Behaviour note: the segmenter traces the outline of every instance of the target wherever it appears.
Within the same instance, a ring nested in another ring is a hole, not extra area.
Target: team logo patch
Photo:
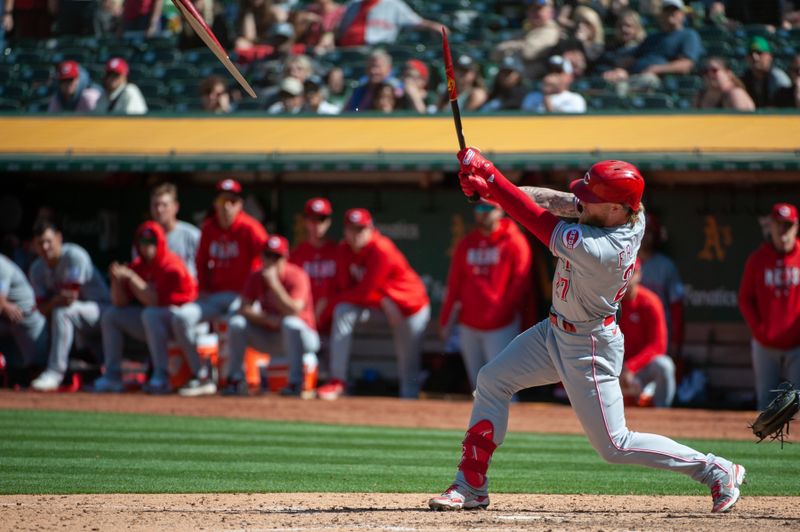
[[[563,233],[562,239],[565,246],[569,249],[574,249],[580,242],[582,238],[582,232],[579,227],[575,227],[569,229]]]
[[[471,149],[469,149],[465,155],[463,160],[463,164],[465,165],[469,165],[475,155],[475,152]]]
[[[779,214],[783,217],[789,217],[791,214],[791,210],[788,206],[784,205],[779,208]]]

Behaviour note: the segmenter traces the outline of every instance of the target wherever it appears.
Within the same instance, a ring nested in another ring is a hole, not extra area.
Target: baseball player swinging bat
[[[190,0],[173,0],[174,4],[182,14],[186,20],[198,35],[208,47],[222,63],[233,77],[252,98],[258,97],[255,92],[230,59],[228,55],[217,39],[212,31],[198,12]]]
[[[448,93],[460,150],[464,150],[466,145],[463,133],[460,111],[457,99],[458,95],[454,74],[454,68],[445,27],[441,27],[442,35],[443,52],[447,82]],[[468,200],[473,203],[480,201],[480,197],[476,191]]]

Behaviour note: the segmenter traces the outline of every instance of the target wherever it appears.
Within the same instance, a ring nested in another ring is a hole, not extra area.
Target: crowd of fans
[[[447,110],[438,35],[443,26],[450,33],[456,53],[456,81],[463,110],[484,112],[507,111],[582,113],[589,108],[624,106],[739,110],[800,107],[800,15],[791,1],[743,0],[685,2],[681,0],[547,0],[422,3],[413,7],[402,0],[352,0],[342,5],[330,0],[301,1],[241,0],[235,5],[205,0],[194,0],[195,6],[238,62],[260,95],[250,102],[220,69],[202,79],[180,79],[183,97],[194,85],[200,92],[187,108],[223,114],[239,110],[284,114],[307,113],[334,114],[360,111],[433,113]],[[57,39],[130,37],[142,46],[165,40],[184,52],[204,46],[171,5],[160,0],[88,1],[5,0],[2,26],[9,47],[6,62],[35,40]],[[164,85],[179,81],[173,78],[152,80],[144,68],[133,76],[135,53],[109,57],[102,72],[67,57],[55,68],[58,87],[47,110],[135,114],[164,109]],[[164,53],[162,66],[168,68],[182,59],[173,53]],[[484,10],[501,9],[502,15],[488,15]],[[6,84],[26,82],[9,76]]]

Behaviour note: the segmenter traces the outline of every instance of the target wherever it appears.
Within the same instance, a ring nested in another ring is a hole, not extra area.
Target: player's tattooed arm
[[[536,203],[541,207],[549,211],[556,216],[570,218],[577,218],[579,215],[574,194],[567,192],[558,191],[546,188],[539,187],[521,186],[520,189]]]

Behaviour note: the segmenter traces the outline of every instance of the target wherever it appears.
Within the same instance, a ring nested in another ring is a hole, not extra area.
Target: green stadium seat
[[[48,83],[55,74],[54,66],[42,64],[34,65],[22,66],[19,78],[30,83]]]
[[[149,111],[158,112],[171,111],[172,107],[168,100],[163,98],[145,98]]]
[[[630,108],[629,102],[626,98],[620,97],[613,93],[607,93],[603,94],[595,94],[585,95],[590,110],[625,110]]]
[[[18,76],[20,70],[18,65],[13,63],[0,63],[0,79],[7,83],[7,82],[15,80]]]
[[[162,81],[156,80],[148,80],[147,79],[137,82],[136,83],[147,101],[150,98],[167,98],[169,95],[169,88]]]
[[[181,59],[181,53],[176,49],[148,49],[137,56],[137,61],[147,65],[161,64],[164,65],[171,65],[178,64]]]
[[[177,112],[196,112],[203,111],[203,103],[201,97],[196,97],[192,98],[184,98],[179,101],[173,102],[173,110]]]
[[[49,57],[50,61],[55,64],[65,60],[73,60],[78,62],[82,65],[93,61],[96,56],[96,51],[86,48],[70,47],[56,49]]]
[[[653,94],[639,95],[634,95],[629,99],[631,108],[643,110],[648,109],[671,109],[675,108],[675,103],[672,97],[668,94],[652,93]]]
[[[33,100],[28,102],[26,106],[26,111],[30,113],[46,113],[49,107],[50,97],[45,98],[41,98]]]
[[[4,98],[0,98],[0,111],[19,111],[24,110],[20,102],[16,100]]]
[[[13,83],[11,84],[7,83],[0,86],[0,98],[21,102],[27,99],[30,89],[25,85],[18,83]]]

